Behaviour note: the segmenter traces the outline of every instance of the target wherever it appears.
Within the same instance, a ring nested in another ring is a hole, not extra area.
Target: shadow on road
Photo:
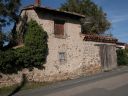
[[[27,82],[27,78],[25,74],[23,74],[22,77],[22,81],[20,85],[16,87],[17,88],[13,90],[8,96],[12,96],[21,90],[21,88],[23,88]]]

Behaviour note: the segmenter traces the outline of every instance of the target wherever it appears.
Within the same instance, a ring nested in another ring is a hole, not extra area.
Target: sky
[[[93,1],[98,5],[102,7],[105,13],[106,11],[108,19],[112,24],[112,26],[110,30],[109,30],[113,35],[115,37],[118,39],[119,39],[119,41],[123,42],[128,43],[128,0],[91,0]],[[60,7],[66,0],[41,0],[42,7],[43,6],[49,7],[55,9],[56,9]],[[22,1],[21,4],[22,2],[22,7],[26,6],[30,4],[34,4],[35,0],[20,0]]]

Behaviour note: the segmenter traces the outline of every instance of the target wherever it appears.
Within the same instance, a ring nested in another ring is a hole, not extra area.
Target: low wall
[[[64,80],[79,78],[81,76],[86,76],[98,73],[102,71],[101,68],[101,66],[99,65],[90,65],[88,66],[82,66],[76,70],[75,70],[72,72],[63,73],[59,72],[58,74],[50,75],[46,75],[44,72],[46,71],[40,70],[35,68],[33,71],[29,71],[28,69],[24,69],[23,71],[18,72],[18,74],[7,75],[1,74],[0,75],[0,88],[2,87],[11,86],[15,84],[17,84],[21,83],[23,74],[25,74],[27,78],[28,81],[33,82],[52,82]]]

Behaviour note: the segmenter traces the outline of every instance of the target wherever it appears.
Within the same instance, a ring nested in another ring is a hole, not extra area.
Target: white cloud
[[[128,15],[122,15],[118,16],[113,16],[109,19],[113,22],[111,23],[119,23],[125,21],[127,21],[128,19]]]

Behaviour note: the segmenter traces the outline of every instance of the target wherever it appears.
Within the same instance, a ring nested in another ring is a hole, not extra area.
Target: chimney
[[[41,5],[41,1],[39,0],[35,0],[35,6],[40,7]]]

